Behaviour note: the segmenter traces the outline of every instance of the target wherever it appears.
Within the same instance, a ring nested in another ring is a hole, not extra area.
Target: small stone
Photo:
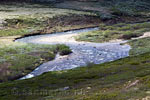
[[[139,88],[134,88],[135,91],[139,90]]]
[[[43,61],[45,60],[41,58],[40,60]]]
[[[68,86],[63,88],[65,89],[63,90],[67,90],[71,88]]]
[[[71,89],[69,88],[71,87],[67,86],[63,88],[59,88],[60,91],[63,91]]]
[[[146,91],[147,94],[150,94],[150,91]]]
[[[92,89],[90,88],[92,87],[87,87],[88,90]]]

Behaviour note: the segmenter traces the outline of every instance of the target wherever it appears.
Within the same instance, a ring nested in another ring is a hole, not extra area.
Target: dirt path
[[[85,32],[96,30],[99,28],[89,28],[87,29],[76,30],[74,31],[62,32],[54,34],[41,35],[37,36],[32,36],[16,40],[19,42],[31,43],[40,44],[65,44],[69,46],[72,49],[73,53],[67,56],[61,56],[57,55],[55,59],[56,60],[50,61],[48,62],[43,64],[37,68],[32,72],[26,76],[21,79],[30,78],[39,75],[45,72],[52,71],[63,70],[70,69],[78,67],[85,66],[90,63],[98,64],[106,62],[114,61],[115,60],[129,56],[130,45],[120,45],[120,43],[124,43],[126,41],[117,42],[103,43],[99,43],[81,42],[76,41],[74,40],[76,39],[72,38],[80,33]]]

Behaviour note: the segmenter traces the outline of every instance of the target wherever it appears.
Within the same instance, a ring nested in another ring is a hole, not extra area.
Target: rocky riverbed
[[[60,56],[58,53],[54,60],[43,64],[35,69],[34,71],[20,79],[24,79],[34,77],[38,75],[40,75],[45,72],[52,71],[64,70],[68,69],[72,69],[78,67],[85,66],[88,64],[98,64],[106,62],[114,61],[115,60],[129,56],[129,54],[130,46],[125,44],[126,45],[120,45],[120,43],[125,43],[126,41],[117,42],[99,43],[81,42],[75,40],[74,37],[84,32],[93,31],[99,29],[97,28],[85,28],[87,29],[82,29],[71,31],[55,33],[56,34],[50,34],[34,36],[27,37],[19,39],[16,40],[16,42],[32,43],[37,44],[65,44],[69,46],[72,49],[73,53],[69,55],[65,56]]]

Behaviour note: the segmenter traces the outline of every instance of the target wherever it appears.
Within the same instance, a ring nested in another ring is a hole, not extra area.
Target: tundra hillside
[[[28,3],[18,3],[14,5],[6,2],[3,2],[0,6],[0,16],[0,64],[0,78],[1,82],[0,87],[0,99],[3,100],[51,100],[144,100],[150,97],[150,92],[150,42],[149,32],[150,30],[149,24],[150,14],[150,2],[147,0],[106,0],[63,0],[59,2],[53,2],[38,4]],[[69,49],[71,51],[66,45],[57,45],[53,46],[49,45],[37,45],[12,42],[17,38],[34,35],[51,33],[89,27],[96,27],[96,26],[100,27],[99,30],[82,34],[75,39],[79,41],[101,42],[105,42],[121,40],[128,40],[127,44],[129,44],[132,48],[130,51],[130,56],[119,60],[107,63],[95,65],[96,64],[89,64],[88,66],[69,70],[61,71],[48,72],[34,78],[23,80],[15,80],[22,76],[27,74],[44,62],[54,59],[55,55],[63,50]]]

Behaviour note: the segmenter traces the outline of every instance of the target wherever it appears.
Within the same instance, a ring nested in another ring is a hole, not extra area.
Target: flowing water
[[[85,28],[87,29],[82,29],[64,32],[60,32],[53,34],[49,34],[33,36],[17,39],[16,42],[30,43],[37,44],[52,44],[50,45],[57,44],[65,44],[71,48],[73,52],[72,54],[65,56],[56,55],[56,57],[54,60],[44,63],[35,69],[34,71],[20,79],[25,79],[34,77],[40,75],[45,72],[52,71],[64,70],[71,69],[78,67],[85,66],[88,64],[92,63],[94,64],[98,64],[106,62],[114,61],[115,60],[129,56],[130,45],[120,45],[120,43],[125,43],[126,41],[117,42],[99,43],[81,42],[75,40],[74,37],[85,32],[94,31],[94,30],[98,30],[98,28]]]

